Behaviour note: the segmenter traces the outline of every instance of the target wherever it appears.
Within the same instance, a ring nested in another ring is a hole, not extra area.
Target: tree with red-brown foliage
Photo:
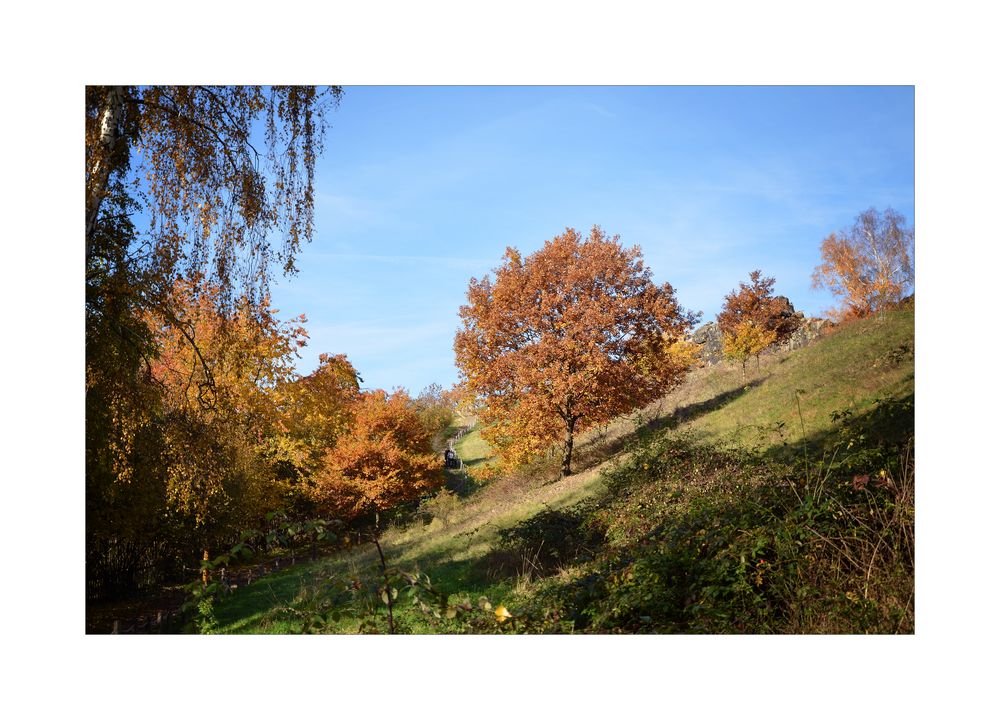
[[[786,301],[773,295],[775,279],[763,275],[760,270],[754,270],[749,275],[750,283],[739,282],[739,290],[733,290],[725,296],[722,310],[716,318],[722,336],[724,353],[729,357],[739,360],[742,364],[745,376],[746,361],[751,357],[758,357],[768,347],[788,337],[797,328],[797,319],[785,313]]]
[[[683,354],[669,352],[692,326],[694,317],[679,305],[670,284],[655,285],[638,248],[624,249],[617,236],[610,238],[596,225],[585,239],[573,228],[545,243],[543,248],[526,258],[510,247],[494,276],[470,281],[467,304],[461,308],[462,326],[455,339],[456,360],[467,392],[482,405],[483,435],[509,465],[523,463],[561,440],[563,449],[562,474],[570,475],[574,435],[661,396],[678,382],[689,365]]]
[[[798,324],[796,318],[785,311],[789,306],[784,298],[775,297],[773,293],[775,278],[764,276],[760,270],[754,270],[749,274],[750,284],[739,282],[739,290],[734,290],[725,296],[722,310],[717,317],[719,328],[723,334],[734,334],[736,328],[741,324],[751,321],[764,329],[775,333],[775,342],[780,342],[793,333]]]
[[[313,497],[323,510],[341,517],[352,518],[386,510],[403,503],[417,499],[441,487],[444,481],[440,458],[432,451],[430,434],[425,427],[410,397],[402,390],[389,394],[381,389],[359,394],[352,408],[353,421],[350,428],[324,456],[322,465],[313,478]]]

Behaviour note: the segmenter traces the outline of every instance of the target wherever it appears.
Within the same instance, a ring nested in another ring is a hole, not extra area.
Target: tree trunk
[[[562,466],[562,474],[564,477],[571,475],[571,465],[573,446],[573,434],[576,418],[572,417],[567,421],[567,429]]]
[[[99,145],[95,153],[95,165],[87,169],[86,208],[86,238],[88,250],[96,227],[96,223],[102,202],[105,196],[112,167],[112,156],[116,149],[120,133],[120,127],[124,117],[125,89],[117,86],[109,89],[107,98],[101,112]]]

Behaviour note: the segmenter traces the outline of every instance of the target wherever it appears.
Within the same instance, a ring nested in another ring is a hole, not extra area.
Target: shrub
[[[461,506],[461,502],[455,493],[443,488],[438,493],[420,502],[418,513],[423,519],[426,524],[436,520],[442,525],[447,526]]]
[[[603,534],[597,531],[598,523],[590,524],[586,506],[582,505],[570,510],[556,510],[549,508],[514,526],[499,531],[499,549],[523,558],[530,558],[536,573],[540,575],[549,573],[560,567],[593,557],[595,550],[603,540]]]
[[[511,529],[505,538],[532,547],[550,541],[562,552],[581,529],[601,528],[607,543],[589,542],[598,552],[591,560],[577,553],[578,566],[572,580],[539,585],[534,606],[573,621],[574,630],[602,632],[715,633],[913,632],[913,467],[907,447],[890,454],[859,443],[847,454],[847,462],[811,468],[772,464],[751,455],[698,447],[685,438],[660,436],[648,439],[608,475],[609,494],[603,503],[570,516],[549,515]],[[871,474],[853,475],[847,469],[867,464]]]

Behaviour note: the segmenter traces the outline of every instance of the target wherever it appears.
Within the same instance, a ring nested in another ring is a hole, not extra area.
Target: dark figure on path
[[[456,468],[458,465],[456,453],[450,448],[445,451],[445,468]]]

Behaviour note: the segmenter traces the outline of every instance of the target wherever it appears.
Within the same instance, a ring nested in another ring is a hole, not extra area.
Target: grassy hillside
[[[701,443],[736,449],[761,449],[776,454],[805,438],[814,449],[828,448],[842,427],[843,413],[861,417],[888,403],[912,404],[914,392],[914,314],[911,309],[886,314],[881,320],[873,319],[847,324],[811,345],[794,352],[762,356],[759,371],[752,360],[745,379],[739,367],[724,364],[695,370],[675,392],[639,411],[585,435],[580,442],[581,458],[585,463],[619,449],[639,431],[672,428],[685,431]]]
[[[749,371],[745,391],[738,368],[720,369],[707,373],[704,382],[690,385],[696,394],[694,398],[678,394],[672,400],[675,410],[681,410],[678,417],[701,441],[746,448],[779,445],[790,437],[799,438],[802,426],[814,442],[830,434],[835,424],[831,413],[846,411],[863,413],[871,410],[879,400],[911,400],[914,392],[913,339],[913,311],[886,314],[882,321],[873,320],[849,324],[818,343],[788,354],[771,356],[763,359],[760,373]]]
[[[668,398],[581,437],[574,475],[560,480],[544,465],[491,482],[463,499],[444,491],[384,533],[381,543],[391,581],[401,592],[393,603],[394,630],[409,632],[913,632],[912,491],[913,341],[913,310],[849,324],[802,350],[766,357],[743,378],[739,368],[714,367],[697,370]],[[386,575],[371,544],[264,578],[218,605],[216,615],[221,632],[386,632],[386,606],[379,594]],[[489,461],[489,448],[474,430],[455,443],[459,455],[472,467]]]
[[[455,445],[456,452],[470,470],[482,464],[486,464],[493,458],[490,446],[481,436],[480,427],[476,423]]]

